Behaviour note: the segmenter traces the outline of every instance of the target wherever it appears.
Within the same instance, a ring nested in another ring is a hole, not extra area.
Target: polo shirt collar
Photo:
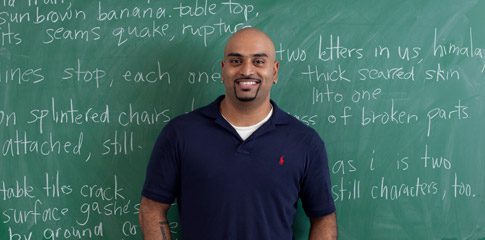
[[[226,120],[225,120],[220,112],[220,104],[222,100],[223,100],[225,96],[221,95],[211,103],[205,107],[204,106],[201,110],[202,114],[219,122],[221,121],[226,122]],[[290,119],[288,115],[280,109],[274,101],[270,100],[271,103],[273,107],[273,113],[269,120],[267,121],[272,123],[275,125],[283,125],[288,123]]]

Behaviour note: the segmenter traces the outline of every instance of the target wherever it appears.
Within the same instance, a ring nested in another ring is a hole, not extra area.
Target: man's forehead
[[[225,56],[238,54],[243,55],[248,55],[275,56],[275,50],[274,45],[271,39],[263,32],[259,30],[249,28],[251,29],[244,29],[237,32],[232,36],[229,39],[224,50],[224,54]]]

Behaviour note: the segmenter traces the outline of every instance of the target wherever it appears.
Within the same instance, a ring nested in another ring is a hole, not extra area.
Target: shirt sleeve
[[[160,202],[168,204],[173,203],[179,192],[179,158],[179,154],[176,133],[174,127],[169,123],[164,128],[158,138],[153,149],[147,168],[145,181],[142,192],[142,196]]]
[[[324,143],[319,136],[315,133],[316,137],[312,138],[314,139],[307,157],[307,164],[304,177],[302,183],[300,195],[303,207],[307,216],[311,218],[324,216],[334,212],[335,208],[334,201],[331,194],[331,184],[329,172],[327,156]]]

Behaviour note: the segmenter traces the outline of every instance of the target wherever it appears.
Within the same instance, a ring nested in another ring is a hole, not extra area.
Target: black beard
[[[259,85],[255,94],[254,97],[244,97],[246,98],[240,97],[237,95],[236,84],[234,84],[234,92],[235,96],[239,101],[244,102],[249,102],[255,100],[259,92],[259,90],[261,86],[262,85]]]
[[[248,98],[241,98],[236,95],[236,97],[239,101],[244,102],[248,102],[252,101],[256,99],[256,96]]]

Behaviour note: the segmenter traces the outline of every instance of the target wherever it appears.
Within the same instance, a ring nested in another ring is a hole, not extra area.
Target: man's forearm
[[[163,240],[169,240],[171,239],[171,235],[169,226],[169,222],[165,220],[166,221],[161,221],[159,222],[160,226],[160,232]]]
[[[337,238],[337,228],[336,215],[337,214],[334,213],[318,218],[312,218],[311,221],[311,226],[309,240],[336,240]]]
[[[145,240],[170,240],[171,238],[170,230],[169,225],[166,214],[170,205],[162,204],[146,198],[142,198],[139,216],[140,224],[143,234]]]

